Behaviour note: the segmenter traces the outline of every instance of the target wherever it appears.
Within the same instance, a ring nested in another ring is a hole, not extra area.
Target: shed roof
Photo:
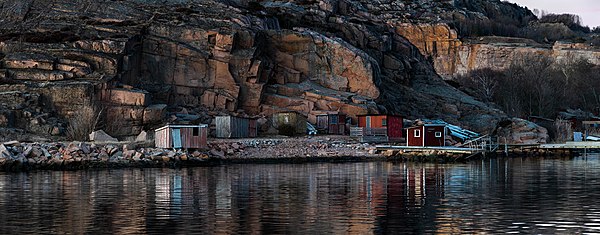
[[[480,134],[463,128],[455,125],[449,124],[446,122],[442,120],[423,120],[430,123],[435,124],[442,124],[447,126],[447,127],[450,131],[450,135],[451,135],[460,139],[464,141],[470,139],[476,138],[481,136]]]
[[[435,126],[449,126],[446,124],[420,124],[422,125],[418,125],[405,128],[407,129],[411,129],[420,128],[424,126],[426,127]]]
[[[157,129],[154,131],[158,131],[169,128],[195,128],[197,127],[202,128],[206,128],[209,126],[206,124],[200,124],[196,125],[167,125]]]
[[[257,119],[259,118],[247,117],[242,117],[230,115],[221,115],[219,116],[215,116],[215,118],[220,117],[230,117],[244,119],[248,119],[250,120]]]
[[[338,113],[331,113],[327,114],[319,114],[315,116],[323,116],[338,115],[344,115],[346,114]]]
[[[355,115],[358,117],[373,116],[389,116],[398,117],[402,117],[401,115],[389,114],[367,114],[365,115]]]

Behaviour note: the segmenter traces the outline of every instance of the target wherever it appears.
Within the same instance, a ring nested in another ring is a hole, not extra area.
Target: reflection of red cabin
[[[447,133],[445,124],[426,124],[424,125],[407,128],[407,146],[445,146],[445,138]]]
[[[358,126],[368,129],[379,129],[386,132],[389,140],[400,140],[403,136],[403,119],[401,116],[393,115],[359,115],[358,118]]]

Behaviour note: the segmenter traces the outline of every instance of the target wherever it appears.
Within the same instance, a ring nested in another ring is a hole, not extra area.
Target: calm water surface
[[[332,233],[339,234],[474,233],[600,233],[600,157],[565,159],[529,159],[489,160],[458,165],[383,163],[240,165],[175,170],[171,169],[136,169],[66,172],[43,172],[12,174],[0,173],[0,234],[46,233],[73,234],[91,233],[128,234],[150,233],[159,234],[220,234],[243,233],[316,234]]]

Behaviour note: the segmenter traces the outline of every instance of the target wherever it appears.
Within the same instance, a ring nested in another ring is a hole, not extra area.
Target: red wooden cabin
[[[403,136],[403,117],[396,115],[381,115],[358,115],[358,126],[364,128],[368,131],[369,129],[373,130],[377,130],[386,131],[389,141],[400,140]]]
[[[445,139],[447,134],[447,130],[446,125],[442,124],[427,124],[423,125],[417,126],[407,128],[407,146],[445,146]]]

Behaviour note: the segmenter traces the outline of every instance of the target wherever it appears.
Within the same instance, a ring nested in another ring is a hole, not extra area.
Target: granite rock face
[[[542,144],[546,143],[549,137],[547,129],[529,121],[517,118],[512,118],[501,121],[497,130],[498,139],[499,143],[514,144]]]
[[[445,83],[437,74],[427,56],[432,51],[438,54],[461,46],[448,28],[432,29],[436,35],[448,35],[447,43],[438,45],[411,43],[405,32],[416,32],[422,28],[407,30],[401,23],[413,20],[433,21],[436,14],[451,15],[455,10],[453,1],[368,1],[364,0],[276,1],[243,0],[91,1],[79,0],[39,1],[27,0],[17,2],[0,0],[0,63],[0,91],[12,91],[17,88],[37,93],[50,104],[44,108],[62,118],[68,118],[82,105],[100,105],[108,120],[119,120],[119,134],[106,129],[112,136],[137,135],[142,130],[164,122],[167,107],[183,107],[188,110],[201,106],[209,110],[257,115],[266,115],[283,110],[295,110],[309,117],[328,112],[342,112],[352,116],[370,113],[395,113],[411,118],[440,118],[481,132],[493,129],[493,121],[505,116],[502,112],[475,100]],[[460,58],[449,53],[447,58]]]
[[[556,42],[552,45],[540,44],[530,39],[488,36],[471,39],[459,39],[455,30],[451,29],[447,24],[441,23],[436,24],[424,23],[401,23],[396,26],[398,34],[406,38],[417,47],[422,54],[430,57],[433,62],[436,72],[446,80],[450,80],[461,75],[465,75],[474,70],[489,68],[501,71],[507,69],[513,61],[532,55],[542,55],[550,57],[558,62],[571,61],[578,59],[585,59],[593,64],[600,65],[600,50],[584,43]]]

